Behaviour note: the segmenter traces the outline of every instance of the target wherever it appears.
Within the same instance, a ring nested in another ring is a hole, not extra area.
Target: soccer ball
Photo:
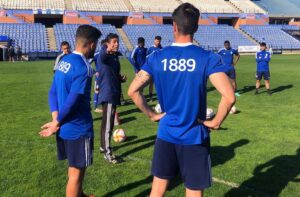
[[[126,139],[126,135],[123,129],[116,129],[113,133],[113,139],[114,141],[119,143],[120,142],[124,142]]]
[[[156,113],[162,113],[162,110],[160,104],[157,104],[154,109]]]
[[[230,111],[230,114],[235,114],[237,112],[237,108],[234,106],[233,105]]]
[[[208,108],[207,107],[206,114],[206,118],[207,120],[212,119],[215,115],[215,114],[213,110],[214,109]]]

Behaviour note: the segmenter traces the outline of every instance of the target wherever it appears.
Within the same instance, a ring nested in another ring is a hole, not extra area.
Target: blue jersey
[[[256,53],[257,70],[258,71],[269,71],[269,63],[271,59],[271,53],[264,50],[262,51],[260,51]]]
[[[80,138],[80,136],[93,136],[93,121],[91,113],[90,102],[91,85],[93,73],[93,69],[92,68],[86,59],[82,54],[75,51],[75,52],[63,57],[60,62],[56,70],[53,83],[55,84],[56,91],[57,95],[58,107],[58,111],[62,110],[64,104],[70,92],[80,94],[79,101],[77,105],[71,113],[67,117],[63,124],[61,125],[59,134],[61,138],[70,140],[74,140]]]
[[[99,69],[100,67],[98,81],[100,91],[99,98],[99,103],[106,102],[118,105],[120,104],[121,90],[121,81],[120,70],[119,53],[111,54],[107,54],[107,47],[103,47],[100,52],[99,55],[97,62]]]
[[[154,52],[162,49],[161,45],[157,46],[159,47],[154,46],[150,47],[147,51],[147,55],[149,55]]]
[[[234,67],[233,68],[234,55],[237,55],[238,57],[239,54],[237,50],[232,48],[228,49],[223,48],[218,51],[218,54],[221,55],[223,61],[225,65],[229,69],[233,69]]]
[[[134,68],[134,69],[136,73],[140,71],[141,68],[145,62],[147,54],[147,48],[137,46],[132,52],[129,58],[130,62],[133,64]]]
[[[163,111],[167,114],[160,120],[158,132],[158,138],[172,143],[189,145],[192,144],[201,144],[205,139],[209,137],[209,133],[208,128],[203,125],[198,123],[197,119],[206,120],[206,98],[207,94],[206,90],[207,86],[207,79],[211,74],[219,72],[226,72],[225,68],[222,64],[221,57],[217,54],[210,51],[207,51],[191,43],[181,44],[176,44],[176,43],[159,51],[155,52],[148,56],[146,62],[142,68],[145,71],[151,75],[155,85],[159,102]]]

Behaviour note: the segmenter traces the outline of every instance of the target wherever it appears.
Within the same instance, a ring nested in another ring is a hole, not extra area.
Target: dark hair
[[[155,36],[155,40],[160,40],[161,41],[162,40],[161,36]]]
[[[192,35],[197,31],[198,27],[198,23],[200,15],[200,11],[190,3],[184,3],[182,4],[174,10],[173,15],[172,13],[173,22],[175,22],[178,28],[179,33],[183,34],[184,35]]]
[[[265,42],[261,42],[260,45],[261,46],[267,47],[265,46],[267,46]]]
[[[145,43],[145,39],[143,37],[139,37],[138,40],[138,44],[140,44]]]
[[[70,44],[66,41],[62,41],[60,47],[61,45],[61,47],[66,45],[70,46]]]
[[[79,40],[84,43],[84,44],[93,42],[97,42],[97,40],[101,37],[102,33],[96,28],[92,26],[88,25],[80,25],[77,30],[76,33],[76,42],[80,41]]]
[[[105,37],[106,42],[110,42],[111,39],[115,39],[115,38],[119,39],[119,36],[117,34],[113,33],[109,33],[106,37],[106,39]]]
[[[105,39],[101,40],[101,45],[104,45],[107,41],[108,40]]]
[[[227,40],[223,43],[226,44],[230,44],[230,42],[231,41]]]

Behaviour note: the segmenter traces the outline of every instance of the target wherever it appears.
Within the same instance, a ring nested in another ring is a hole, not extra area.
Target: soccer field
[[[223,196],[285,196],[290,197],[299,196],[300,192],[300,99],[300,55],[274,55],[271,64],[271,88],[273,92],[273,96],[268,96],[262,87],[260,95],[254,96],[255,74],[256,66],[254,56],[242,56],[237,68],[238,86],[241,96],[237,98],[238,114],[228,116],[221,129],[211,133],[211,152],[214,182],[213,186],[205,192],[206,196],[218,197]],[[44,139],[38,136],[39,127],[50,119],[47,96],[52,78],[52,61],[39,61],[35,62],[7,63],[0,62],[0,111],[0,153],[1,157],[0,168],[0,196],[39,196],[51,197],[64,196],[65,191],[67,162],[57,161],[55,137]],[[125,162],[115,165],[106,163],[99,151],[99,134],[101,115],[93,112],[94,120],[95,140],[94,163],[87,171],[84,187],[86,192],[101,196],[148,196],[151,185],[150,167],[157,125],[146,118],[131,102],[130,104],[117,108],[123,125],[115,128],[124,128],[128,137],[128,141],[119,144],[113,143],[115,154],[121,156]],[[179,178],[171,182],[169,191],[166,196],[183,196],[184,188]],[[126,92],[129,84],[134,76],[132,68],[125,59],[122,63],[122,72],[127,75],[129,80],[123,86],[124,95],[128,99]],[[208,87],[208,106],[216,109],[220,97],[214,88]]]

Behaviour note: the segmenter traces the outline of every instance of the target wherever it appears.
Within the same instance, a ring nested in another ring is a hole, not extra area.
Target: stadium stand
[[[53,9],[64,10],[65,8],[64,0],[0,0],[0,7],[4,8],[5,9]]]
[[[46,36],[45,26],[41,24],[35,23],[37,24],[0,24],[0,35],[6,35],[10,37],[13,41],[15,46],[19,46],[23,49],[21,50],[26,53],[31,52],[41,52],[48,51]]]
[[[207,49],[210,49],[217,50],[223,47],[224,45],[224,41],[228,39],[231,43],[232,47],[237,48],[239,47],[237,46],[252,46],[256,44],[254,43],[247,38],[240,32],[233,28],[233,27],[225,25],[203,25],[199,26],[198,31],[195,33],[194,38],[195,39],[199,42],[201,46]]]
[[[87,1],[79,0],[72,0],[73,9],[75,10],[84,11],[97,11],[108,12],[106,11],[113,12],[127,12],[129,11],[123,0],[91,0]]]
[[[232,6],[227,2],[223,0],[180,0],[185,3],[186,2],[192,3],[194,5],[203,13],[239,13],[239,11]]]
[[[264,10],[260,7],[253,3],[252,1],[248,0],[229,0],[230,2],[243,12],[246,13],[260,13],[264,14],[267,12]]]
[[[167,46],[171,44],[172,44],[173,40],[172,26],[170,25],[125,25],[124,24],[123,29],[130,41],[133,46],[136,46],[138,37],[144,37],[145,39],[145,47],[149,47],[153,45],[154,37],[158,35],[162,37],[162,46]]]
[[[151,12],[156,12],[169,13],[174,11],[174,9],[180,5],[180,2],[176,0],[153,0],[149,1],[139,0],[129,0],[131,4],[133,7],[134,11]]]
[[[75,48],[75,37],[76,31],[79,25],[73,24],[69,24],[65,25],[61,24],[58,24],[54,26],[54,31],[55,33],[57,50],[59,51],[60,49],[60,43],[63,41],[68,41],[73,49]],[[99,41],[99,45],[100,47],[100,43],[101,39],[103,39],[110,33],[117,33],[119,36],[119,34],[114,26],[108,24],[104,24],[100,25],[93,24],[93,26],[97,27],[102,33],[103,34],[100,40]],[[124,53],[128,50],[125,45],[123,41],[120,36],[120,50],[123,54]],[[98,46],[97,51],[101,49],[99,48]]]
[[[300,10],[300,1],[298,0],[256,0],[252,2],[254,3],[266,10],[270,16],[299,16]]]
[[[281,26],[276,26],[270,25],[266,26],[244,25],[239,27],[241,28],[241,29],[257,41],[260,42],[265,42],[273,48],[278,49],[300,49],[300,42],[296,39],[285,32],[281,30]]]

